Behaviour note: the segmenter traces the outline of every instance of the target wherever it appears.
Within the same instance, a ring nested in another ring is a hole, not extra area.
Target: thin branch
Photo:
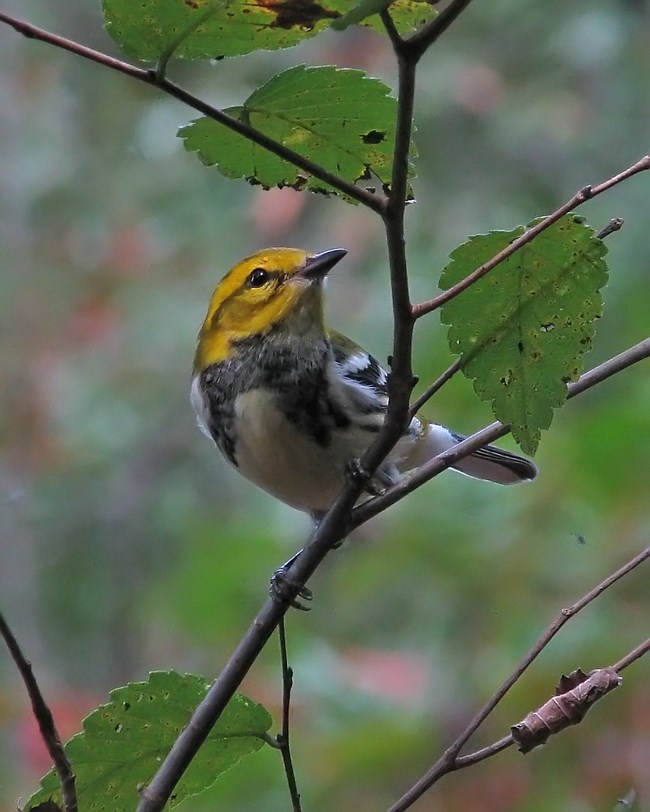
[[[436,763],[390,808],[387,812],[403,812],[407,809],[444,775],[458,768],[457,756],[462,748],[538,656],[566,623],[618,581],[650,558],[650,547],[648,547],[596,586],[571,606],[562,610],[556,618],[493,695],[485,704]],[[503,750],[507,745],[504,740],[500,740]]]
[[[596,186],[586,186],[559,208],[511,242],[508,246],[456,284],[429,300],[413,306],[413,313],[415,318],[419,318],[441,307],[446,303],[457,296],[515,253],[564,216],[584,203],[605,192],[620,183],[643,171],[650,169],[650,155],[646,155],[623,171]]]
[[[457,771],[466,768],[489,758],[509,748],[515,743],[511,733],[493,743],[467,755],[457,756],[454,762],[454,770]]]
[[[447,7],[432,20],[404,41],[403,49],[408,51],[417,62],[426,51],[451,25],[469,5],[472,0],[452,0]]]
[[[285,623],[285,618],[281,618],[278,627],[281,661],[283,693],[282,700],[282,722],[281,733],[276,737],[281,753],[292,805],[293,812],[302,812],[300,797],[293,765],[290,743],[290,711],[291,693],[293,685],[293,670],[288,663]]]
[[[432,459],[380,495],[365,502],[354,509],[348,532],[369,520],[454,464],[482,447],[495,441],[509,433],[509,427],[497,421],[470,436],[447,451]],[[568,385],[567,400],[574,397],[650,356],[650,338],[647,338],[585,373],[575,382]]]
[[[634,662],[649,652],[650,652],[650,637],[622,658],[615,664],[611,667],[618,672],[622,671]]]
[[[268,598],[234,650],[204,699],[197,707],[185,729],[180,734],[150,783],[142,790],[137,812],[160,812],[182,776],[275,629],[295,598],[336,542],[344,538],[351,509],[363,491],[363,482],[350,478],[330,509],[321,521],[301,553],[292,565],[285,583],[286,602]]]
[[[403,40],[400,35],[390,14],[387,7],[384,7],[380,13],[380,17],[392,45],[394,52],[397,53],[403,44]]]
[[[458,755],[455,759],[453,765],[453,770],[456,771],[466,768],[495,755],[507,749],[515,743],[511,733],[489,745],[466,755]],[[650,638],[649,638],[631,651],[608,669],[612,671],[620,672],[650,651]]]
[[[458,358],[417,398],[411,406],[410,413],[410,418],[416,415],[423,406],[463,367],[463,360]]]
[[[65,812],[77,812],[78,808],[74,772],[65,752],[50,709],[42,694],[33,672],[31,664],[25,657],[14,635],[1,612],[0,614],[0,632],[24,682],[41,735],[49,754],[52,759],[61,787],[62,798]]]
[[[157,75],[156,70],[146,70],[114,58],[70,40],[0,12],[0,22],[4,22],[26,37],[39,40],[70,52],[115,71],[122,73],[160,90],[278,156],[369,208],[377,213],[383,213],[384,198],[355,185],[324,169],[318,164],[275,141],[259,131],[207,103],[165,78]]]

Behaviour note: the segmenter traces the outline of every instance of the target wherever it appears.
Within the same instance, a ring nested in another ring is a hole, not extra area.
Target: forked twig
[[[413,306],[413,316],[419,318],[438,309],[457,296],[523,247],[534,240],[538,235],[579,206],[639,173],[650,169],[650,155],[646,155],[626,169],[595,186],[586,186],[575,194],[572,198],[538,223],[528,229],[505,248],[453,286],[427,301]]]
[[[476,760],[476,754],[472,754],[474,761],[457,762],[459,752],[519,679],[565,624],[615,583],[638,567],[650,557],[650,546],[602,581],[570,607],[563,609],[497,690],[436,762],[396,803],[389,808],[388,812],[403,812],[407,809],[443,776],[477,760],[482,760],[511,745],[507,737],[481,751],[481,758]],[[637,660],[645,651],[638,647],[635,651]]]

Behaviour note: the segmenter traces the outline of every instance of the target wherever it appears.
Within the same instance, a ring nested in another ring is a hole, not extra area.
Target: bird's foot
[[[301,553],[297,553],[288,561],[276,570],[271,579],[269,587],[269,594],[272,600],[285,605],[287,604],[296,609],[303,611],[309,611],[310,607],[306,606],[298,600],[299,598],[305,601],[311,601],[313,597],[312,591],[307,586],[299,586],[291,577],[291,567]]]
[[[346,464],[346,475],[354,482],[362,485],[365,492],[373,496],[381,496],[386,490],[378,484],[363,466],[359,458],[351,458]]]

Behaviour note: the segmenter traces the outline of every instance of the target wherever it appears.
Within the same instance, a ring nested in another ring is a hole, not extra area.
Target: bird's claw
[[[363,485],[364,491],[373,496],[381,496],[386,490],[379,485],[377,483],[363,466],[359,458],[351,458],[346,464],[346,473],[351,480],[355,482]]]
[[[306,606],[297,599],[299,598],[305,601],[311,601],[313,597],[312,591],[308,587],[303,586],[296,590],[297,584],[291,578],[289,565],[285,564],[277,569],[274,573],[270,581],[269,592],[271,599],[279,603],[290,606],[301,611],[310,611],[310,607]],[[287,563],[290,565],[294,559]]]

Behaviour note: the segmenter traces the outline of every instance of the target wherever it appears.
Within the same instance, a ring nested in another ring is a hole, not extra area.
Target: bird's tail
[[[531,460],[491,445],[479,449],[452,466],[456,470],[468,476],[501,484],[513,484],[534,479],[539,471]],[[409,467],[416,467],[426,460],[446,451],[466,438],[462,435],[457,434],[442,426],[431,423],[423,426],[423,435],[416,453],[410,455]],[[415,455],[419,459],[412,459]]]

